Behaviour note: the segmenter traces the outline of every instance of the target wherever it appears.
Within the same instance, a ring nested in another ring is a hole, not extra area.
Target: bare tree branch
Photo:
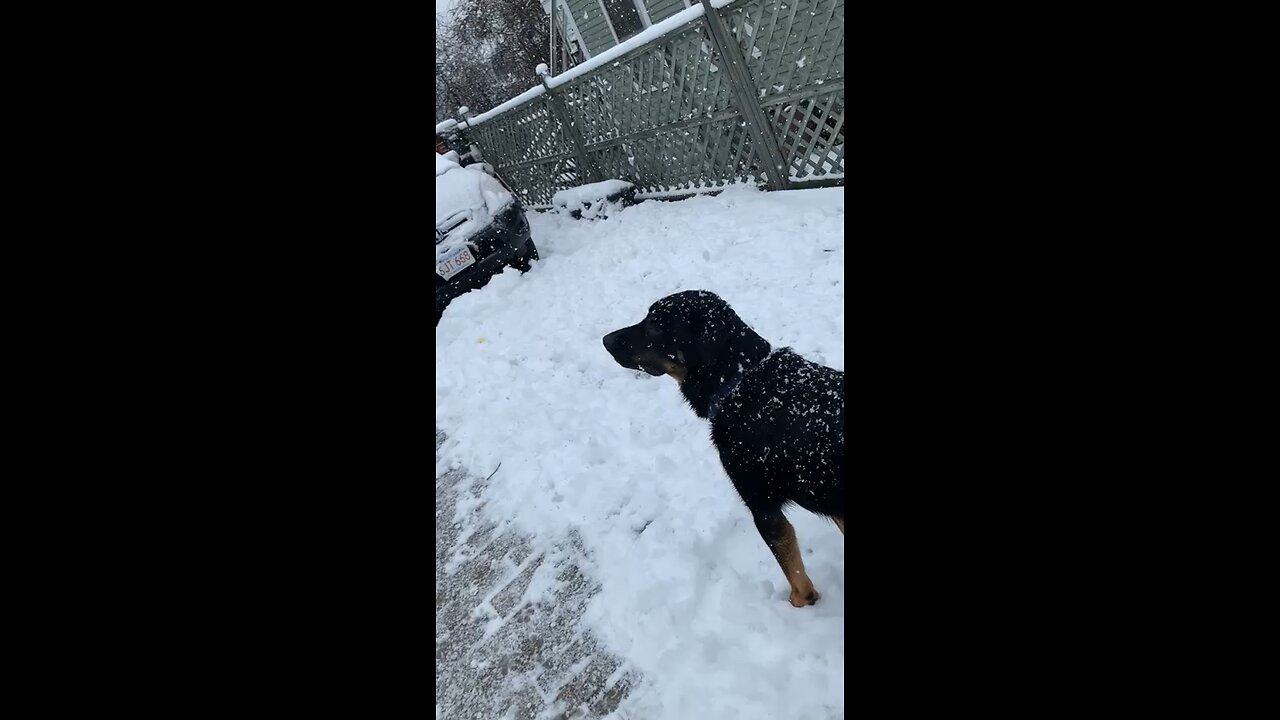
[[[525,91],[538,83],[533,71],[539,63],[548,62],[548,19],[539,0],[457,0],[450,15],[436,15],[436,118],[454,117],[458,106],[467,105],[476,113],[483,112]]]

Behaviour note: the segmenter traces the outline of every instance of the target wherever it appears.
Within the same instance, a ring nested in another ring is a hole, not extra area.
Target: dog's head
[[[701,368],[738,360],[748,352],[754,355],[768,352],[768,344],[746,326],[727,303],[713,293],[702,291],[684,291],[660,299],[651,306],[645,318],[635,325],[611,332],[603,338],[604,346],[622,367],[644,371],[654,376],[669,374],[683,384],[689,374]]]

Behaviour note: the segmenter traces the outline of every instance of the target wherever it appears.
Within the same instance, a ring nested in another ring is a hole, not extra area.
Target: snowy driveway
[[[453,467],[484,477],[502,465],[474,494],[459,494],[453,521],[463,536],[497,524],[528,540],[527,553],[554,556],[578,569],[594,591],[570,620],[622,666],[632,685],[616,707],[596,706],[615,717],[654,720],[694,718],[843,718],[846,548],[836,527],[801,510],[790,511],[811,578],[823,598],[816,606],[797,609],[788,604],[788,585],[718,463],[705,422],[688,410],[671,378],[642,376],[619,367],[600,344],[604,333],[637,322],[655,299],[683,289],[705,289],[719,294],[766,340],[838,369],[844,370],[843,188],[768,193],[736,188],[718,195],[669,203],[649,201],[596,222],[529,212],[532,235],[543,259],[524,277],[511,270],[452,303],[436,330],[436,422],[448,437],[437,451],[437,476]],[[546,582],[529,583],[513,601],[537,608],[555,605],[565,582],[548,575]],[[447,557],[438,560],[446,578],[462,561]],[[519,694],[518,684],[486,692]],[[444,717],[469,716],[445,706]]]

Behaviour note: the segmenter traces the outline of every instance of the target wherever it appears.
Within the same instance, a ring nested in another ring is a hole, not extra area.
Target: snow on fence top
[[[535,98],[545,93],[545,89],[542,85],[538,85],[523,93],[480,115],[468,121],[468,125],[473,127]]]
[[[703,16],[705,9],[701,4],[692,4],[692,6],[675,14],[659,23],[651,26],[640,33],[619,44],[556,76],[547,78],[547,84],[554,88],[566,84],[598,67],[615,60],[623,55],[648,43],[688,22],[695,20]]]
[[[457,121],[452,119],[446,119],[435,126],[435,133],[440,134],[449,131],[458,125]]]
[[[546,76],[547,86],[554,88],[562,86],[595,69],[613,61],[629,52],[647,44],[689,22],[702,17],[706,9],[695,0],[691,0],[691,6],[654,25],[623,42],[554,77]],[[526,92],[496,107],[469,121],[470,126],[474,127],[544,93],[545,89],[541,84]],[[719,9],[730,4],[736,0],[711,0],[712,7]],[[546,67],[539,64],[539,69]]]

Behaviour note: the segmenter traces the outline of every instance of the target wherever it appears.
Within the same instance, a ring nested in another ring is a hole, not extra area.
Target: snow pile
[[[437,153],[435,163],[435,175],[438,177],[450,171],[460,167],[455,152],[452,158],[448,153],[442,154]]]
[[[553,206],[575,218],[588,218],[603,217],[610,212],[615,212],[634,201],[634,185],[629,182],[615,179],[573,187],[557,192],[553,197]]]
[[[767,193],[735,187],[717,196],[637,204],[596,223],[580,223],[556,213],[528,213],[541,259],[527,275],[507,271],[452,303],[437,328],[436,419],[449,438],[440,449],[441,462],[487,475],[502,463],[481,498],[484,516],[534,535],[534,552],[582,545],[581,569],[602,588],[588,605],[581,622],[643,677],[617,710],[623,718],[736,720],[843,717],[846,556],[843,538],[833,524],[801,510],[790,511],[805,563],[822,601],[798,610],[788,603],[789,587],[720,466],[705,422],[684,404],[674,380],[631,372],[617,365],[601,345],[604,334],[640,320],[653,300],[683,289],[706,289],[721,295],[766,340],[833,368],[844,369],[843,188]],[[551,589],[530,587],[525,600],[551,599]]]
[[[621,194],[634,187],[632,183],[621,180],[613,179],[600,182],[587,184],[559,191],[553,197],[553,204],[558,207],[575,207],[588,205],[597,200]]]
[[[437,172],[435,192],[436,206],[436,228],[448,232],[447,238],[435,246],[436,263],[441,262],[463,246],[473,236],[491,224],[495,216],[513,202],[513,197],[496,179],[480,171],[460,167],[437,154]],[[453,225],[461,219],[461,224]]]

